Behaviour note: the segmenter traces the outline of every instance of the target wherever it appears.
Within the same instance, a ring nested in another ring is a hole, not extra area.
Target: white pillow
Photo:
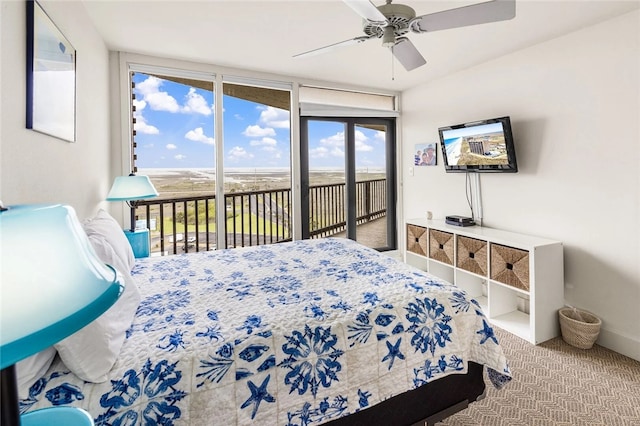
[[[137,287],[125,279],[126,285],[125,291],[119,300],[106,312],[100,317],[77,332],[54,345],[65,365],[78,377],[88,382],[99,383],[108,380],[108,373],[115,363],[125,338],[126,330],[130,327],[134,315],[140,301],[140,295],[137,291]]]
[[[96,236],[101,237],[105,240],[98,243],[103,244],[106,243],[112,247],[115,253],[123,261],[123,266],[127,268],[125,272],[130,272],[135,264],[135,257],[131,246],[121,227],[118,223],[109,213],[100,208],[95,217],[86,220],[82,223],[85,231],[89,237]],[[100,256],[101,251],[94,246]],[[92,243],[97,243],[95,239]]]
[[[22,399],[26,399],[29,395],[29,387],[31,386],[45,374],[55,357],[56,353],[56,349],[52,346],[16,363],[16,370],[19,398]]]
[[[54,345],[63,362],[72,372],[85,381],[99,383],[108,380],[108,373],[114,365],[126,336],[126,331],[130,327],[141,298],[138,288],[129,272],[129,266],[117,254],[115,249],[102,235],[92,234],[89,239],[99,257],[103,262],[112,266],[118,271],[119,278],[124,280],[125,290],[116,303],[98,318],[77,332]]]

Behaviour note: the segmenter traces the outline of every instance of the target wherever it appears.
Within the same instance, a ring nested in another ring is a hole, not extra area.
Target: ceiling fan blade
[[[486,2],[470,5],[416,17],[410,24],[412,30],[417,33],[436,31],[498,21],[508,20],[515,17],[515,0],[494,0]]]
[[[397,40],[395,45],[391,48],[394,56],[404,67],[408,72],[427,63],[426,61],[411,41],[405,37],[399,37]]]
[[[342,0],[364,19],[370,21],[383,23],[387,22],[387,19],[370,0]]]
[[[294,55],[292,57],[303,57],[314,56],[320,54],[326,53],[333,50],[343,47],[349,46],[355,44],[361,43],[373,37],[371,36],[359,36],[352,39],[346,40],[322,47]]]

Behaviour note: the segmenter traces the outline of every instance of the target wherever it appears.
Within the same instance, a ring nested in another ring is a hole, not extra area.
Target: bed
[[[253,247],[136,259],[129,278],[140,294],[135,313],[105,377],[86,382],[61,358],[61,347],[47,371],[28,387],[20,402],[21,412],[54,405],[81,406],[90,412],[98,425],[226,425],[263,424],[267,425],[348,424],[412,424],[424,418],[439,419],[484,395],[484,374],[498,389],[511,379],[507,362],[491,327],[478,304],[457,287],[348,239],[328,238]],[[91,343],[75,342],[78,347],[91,348]],[[100,358],[101,351],[83,358]]]

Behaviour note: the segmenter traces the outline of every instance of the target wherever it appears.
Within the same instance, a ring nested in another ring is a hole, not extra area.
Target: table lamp
[[[4,207],[0,204],[0,287],[1,299],[0,324],[1,424],[29,426],[38,425],[93,425],[92,417],[84,410],[72,407],[56,407],[33,411],[20,416],[19,411],[15,363],[51,346],[82,328],[98,317],[117,301],[124,288],[114,268],[101,262],[95,253],[73,209],[63,205],[24,205]]]
[[[134,232],[136,227],[135,225],[136,221],[135,216],[136,200],[151,198],[158,196],[158,193],[148,177],[143,175],[136,175],[132,173],[129,175],[116,177],[106,199],[108,201],[126,201],[131,210],[130,225],[130,232]]]
[[[158,193],[147,176],[131,174],[127,176],[120,176],[115,179],[111,189],[107,197],[107,201],[126,201],[131,210],[130,223],[130,229],[124,232],[132,248],[135,258],[141,258],[146,257],[150,255],[150,238],[148,229],[136,229],[136,221],[135,210],[137,206],[137,200],[156,197]]]

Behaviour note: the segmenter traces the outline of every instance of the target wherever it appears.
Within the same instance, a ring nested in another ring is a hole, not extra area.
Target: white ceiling
[[[516,4],[516,18],[508,21],[422,34],[409,33],[409,38],[427,60],[427,64],[410,72],[406,72],[377,38],[318,56],[295,59],[293,55],[362,35],[360,17],[341,0],[310,1],[306,0],[273,1],[211,0],[190,1],[116,0],[82,0],[90,17],[109,49],[192,61],[313,80],[335,82],[352,86],[400,91],[442,76],[628,12],[640,6],[640,0],[612,1],[579,0],[565,1],[518,0]],[[397,0],[393,2],[413,6],[418,16],[479,2],[475,1]],[[374,5],[382,5],[384,0],[373,0]]]

